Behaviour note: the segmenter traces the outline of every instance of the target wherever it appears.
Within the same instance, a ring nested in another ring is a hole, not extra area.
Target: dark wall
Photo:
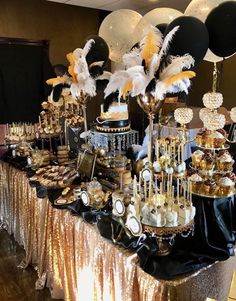
[[[0,0],[0,37],[9,37],[30,39],[39,40],[50,40],[50,49],[49,56],[52,64],[66,63],[66,59],[65,55],[81,45],[84,39],[89,35],[98,33],[98,30],[101,19],[101,13],[99,10],[51,2],[44,0]]]

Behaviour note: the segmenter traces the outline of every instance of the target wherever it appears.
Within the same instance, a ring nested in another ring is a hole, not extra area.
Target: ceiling
[[[142,14],[144,14],[153,9],[159,7],[167,7],[177,9],[183,12],[191,1],[192,0],[46,0],[49,1],[67,4],[87,7],[99,9],[104,10],[112,11],[120,9],[130,9],[135,10]]]

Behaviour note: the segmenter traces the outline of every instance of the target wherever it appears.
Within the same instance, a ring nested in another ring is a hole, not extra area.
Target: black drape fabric
[[[7,123],[24,121],[25,122],[36,122],[41,108],[40,104],[46,99],[50,92],[50,87],[47,87],[45,81],[49,78],[54,76],[53,69],[49,61],[47,53],[43,45],[20,45],[12,43],[10,44],[0,44],[0,123]]]

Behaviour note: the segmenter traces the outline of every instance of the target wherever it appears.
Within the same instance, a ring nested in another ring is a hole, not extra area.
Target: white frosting
[[[128,111],[128,107],[127,104],[115,102],[113,102],[110,106],[107,112],[110,113],[116,113],[120,112],[118,113],[126,112]],[[103,114],[104,110],[104,106],[102,103],[101,107],[101,111]]]
[[[230,154],[225,153],[219,157],[219,160],[222,162],[232,162],[233,160]]]
[[[184,222],[181,223],[189,223],[191,219],[191,212],[190,208],[179,208],[179,218],[183,220]]]
[[[197,174],[194,174],[190,176],[189,179],[190,181],[195,182],[202,182],[203,181],[202,177]]]
[[[176,211],[172,210],[173,211],[167,211],[165,216],[166,218],[166,227],[173,227],[178,226],[178,213]]]
[[[235,185],[233,181],[229,178],[228,177],[224,177],[218,180],[220,181],[218,182],[220,186],[234,186]]]
[[[193,156],[199,157],[197,156],[202,157],[204,154],[204,152],[200,150],[196,150],[193,154]]]
[[[219,132],[216,131],[212,133],[207,137],[219,139],[224,139],[224,136]]]

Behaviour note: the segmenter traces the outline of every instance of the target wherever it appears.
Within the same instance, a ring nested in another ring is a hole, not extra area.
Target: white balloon
[[[186,9],[184,13],[184,15],[188,16],[192,16],[197,18],[203,22],[205,22],[206,19],[209,13],[216,7],[220,4],[229,0],[192,0]],[[205,61],[212,62],[218,62],[223,60],[223,58],[215,55],[209,48],[204,58]]]
[[[152,10],[143,16],[142,18],[137,25],[134,32],[133,43],[133,45],[139,41],[140,41],[146,29],[150,24],[154,26],[165,23],[168,24],[172,22],[175,19],[181,16],[183,16],[183,13],[175,9],[164,7],[160,8],[157,8]]]
[[[130,50],[133,45],[132,42],[132,38],[133,32],[138,23],[142,17],[140,14],[135,11],[127,9],[120,9],[109,14],[103,21],[100,27],[99,32],[99,36],[103,38],[107,43],[109,47],[110,54],[109,56],[112,61],[116,62],[120,62],[122,57],[124,53]]]

